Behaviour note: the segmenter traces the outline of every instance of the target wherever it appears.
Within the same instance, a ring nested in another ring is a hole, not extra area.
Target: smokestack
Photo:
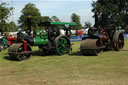
[[[98,28],[99,22],[98,21],[98,17],[99,13],[96,11],[94,16],[95,18],[95,23],[94,27],[97,28]]]
[[[28,15],[27,18],[27,28],[28,26],[27,32],[30,37],[31,33],[31,15]]]

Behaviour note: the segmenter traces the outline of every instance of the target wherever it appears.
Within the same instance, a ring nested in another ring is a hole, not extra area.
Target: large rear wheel
[[[115,51],[120,51],[124,46],[124,37],[122,33],[118,32],[114,34],[113,41],[114,44],[113,47]]]
[[[69,38],[68,38],[64,35],[60,35],[62,36],[58,36],[55,40],[54,42],[57,54],[62,55],[70,52],[71,48],[71,44]]]

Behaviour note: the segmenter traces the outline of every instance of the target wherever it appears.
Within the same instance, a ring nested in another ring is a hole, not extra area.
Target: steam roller
[[[80,50],[83,55],[95,55],[97,56],[100,52],[105,51],[111,50],[114,49],[116,51],[121,51],[119,50],[123,49],[124,45],[124,38],[122,29],[118,30],[117,28],[119,27],[114,24],[112,24],[112,21],[109,25],[108,23],[105,27],[102,23],[99,22],[98,15],[100,13],[96,12],[95,13],[95,24],[94,26],[89,28],[88,33],[88,34],[83,37],[82,38],[81,47],[80,45]]]
[[[11,45],[11,46],[8,51],[9,51],[9,55],[14,59],[17,59],[21,61],[21,60],[25,60],[30,58],[32,54],[32,50],[30,45],[27,45],[27,47],[26,51],[24,51],[24,47],[23,43],[18,43]]]
[[[70,38],[71,34],[70,35],[71,31],[71,27],[72,25],[76,25],[76,23],[72,22],[42,22],[38,25],[40,26],[44,26],[45,27],[45,31],[41,31],[38,29],[37,29],[33,32],[33,36],[31,33],[31,19],[30,15],[27,19],[28,23],[26,24],[28,24],[28,28],[27,33],[24,33],[21,31],[18,32],[17,35],[16,41],[9,47],[8,52],[9,56],[13,59],[18,60],[20,61],[29,59],[32,55],[33,52],[31,47],[34,46],[38,46],[41,51],[42,55],[50,55],[54,53],[59,55],[63,55],[70,52],[71,48]],[[62,35],[60,32],[60,27],[64,29],[65,30],[65,34]]]
[[[83,55],[98,55],[98,52],[99,54],[102,50],[102,46],[99,45],[99,40],[97,39],[92,39],[90,40],[83,40],[81,44],[80,49]]]

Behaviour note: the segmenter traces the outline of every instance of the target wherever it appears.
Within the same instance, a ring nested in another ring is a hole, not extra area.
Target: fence
[[[76,36],[72,37],[71,41],[76,42],[77,41],[81,41],[83,39],[81,38],[87,36],[85,35],[86,36]],[[128,39],[128,33],[126,33],[125,35],[124,33],[124,38],[127,39]]]

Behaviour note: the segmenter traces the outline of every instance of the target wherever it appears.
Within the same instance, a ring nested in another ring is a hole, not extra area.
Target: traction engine
[[[71,23],[65,22],[43,22],[38,25],[46,27],[45,28],[45,30],[43,31],[38,30],[38,29],[33,32],[33,36],[31,33],[31,17],[28,17],[27,22],[28,20],[28,29],[26,34],[23,34],[22,31],[19,31],[17,34],[17,40],[9,47],[8,52],[9,56],[12,58],[20,61],[25,60],[30,58],[33,52],[32,53],[32,48],[30,47],[34,46],[38,46],[41,50],[43,55],[47,55],[53,53],[55,53],[59,55],[62,55],[67,53],[70,52],[71,48],[70,38],[71,34],[71,31],[72,25],[76,25],[76,23],[72,22]],[[61,35],[60,31],[60,27],[61,28],[65,30],[65,34],[63,35]]]
[[[116,51],[117,51],[121,50],[124,46],[124,39],[123,32],[119,31],[116,30],[117,25],[116,27],[115,24],[109,24],[105,27],[100,23],[98,21],[98,14],[96,11],[95,16],[95,23],[94,27],[90,27],[88,31],[88,34],[84,37],[82,38],[82,42],[80,48],[82,54],[85,55],[99,55],[97,54],[103,51],[101,50],[105,50],[105,51],[113,49]]]

